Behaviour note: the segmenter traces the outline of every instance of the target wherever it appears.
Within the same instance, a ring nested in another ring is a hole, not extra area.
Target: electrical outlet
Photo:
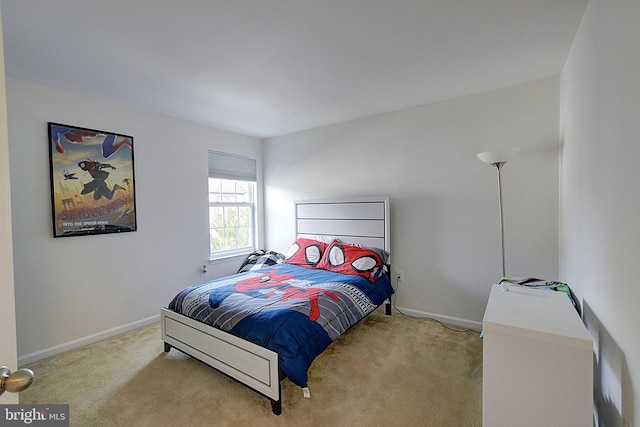
[[[399,281],[404,281],[404,270],[397,270],[397,272],[396,276]]]

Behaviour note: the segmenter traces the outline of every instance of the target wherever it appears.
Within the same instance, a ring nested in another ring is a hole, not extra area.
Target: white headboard
[[[390,253],[390,202],[389,197],[371,197],[367,198],[328,200],[313,200],[295,201],[296,236],[301,237],[321,236],[339,239],[347,243],[351,243],[382,248]]]

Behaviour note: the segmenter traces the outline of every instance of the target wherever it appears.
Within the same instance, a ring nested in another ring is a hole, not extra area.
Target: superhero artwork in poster
[[[137,230],[135,203],[133,137],[97,130],[48,122],[48,127],[51,179],[53,226],[54,237],[128,232]]]

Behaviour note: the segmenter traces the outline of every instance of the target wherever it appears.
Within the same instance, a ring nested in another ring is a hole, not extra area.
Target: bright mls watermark
[[[69,404],[63,404],[37,405],[21,404],[13,405],[0,405],[0,426],[23,426],[25,425],[43,427],[69,427]]]

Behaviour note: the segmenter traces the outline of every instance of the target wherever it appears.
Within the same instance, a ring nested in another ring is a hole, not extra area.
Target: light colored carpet
[[[70,405],[71,426],[390,426],[481,426],[482,364],[482,342],[477,332],[455,333],[430,320],[410,318],[397,314],[390,316],[374,313],[340,338],[315,360],[309,372],[310,399],[303,398],[301,389],[285,379],[282,384],[283,398],[281,416],[272,415],[269,400],[174,349],[165,354],[158,325],[152,325],[41,361],[28,367],[35,371],[36,380],[30,388],[21,393],[20,402],[39,404],[65,403]]]

